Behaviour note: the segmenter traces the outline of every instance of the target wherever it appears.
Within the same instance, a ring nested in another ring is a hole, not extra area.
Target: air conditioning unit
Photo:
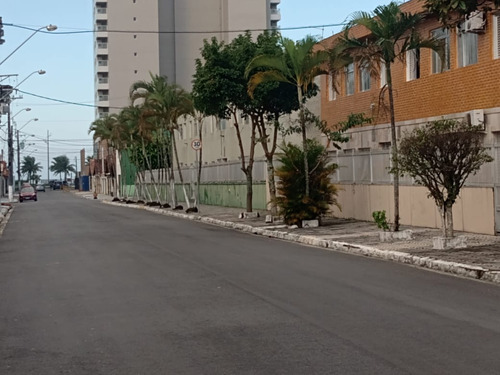
[[[469,123],[473,126],[479,126],[483,128],[484,131],[485,129],[485,121],[484,110],[480,109],[476,110],[473,110],[468,113],[468,116],[470,119]]]
[[[478,33],[484,33],[485,31],[485,19],[484,12],[480,11],[475,11],[466,16],[465,22],[464,23],[463,32]]]

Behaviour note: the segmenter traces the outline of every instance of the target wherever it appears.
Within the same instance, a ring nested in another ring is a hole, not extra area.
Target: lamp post
[[[18,87],[24,82],[31,76],[36,73],[41,74],[45,74],[45,70],[37,70],[30,74],[24,79],[15,87],[4,85],[0,85],[0,88],[2,93],[0,97],[0,103],[6,102],[8,107],[8,153],[9,159],[8,163],[9,173],[9,201],[12,202],[13,200],[13,160],[14,156],[13,143],[13,130],[11,124],[10,105],[12,100],[10,96],[14,90]]]
[[[27,122],[20,128],[16,130],[17,142],[17,155],[18,163],[17,167],[18,183],[18,191],[20,191],[21,187],[21,170],[20,151],[19,131],[32,121],[38,121],[38,118],[34,118],[32,119],[31,119]]]
[[[14,87],[13,86],[12,91],[17,90],[18,87],[34,74],[37,73],[40,75],[42,75],[46,74],[46,71],[41,69],[32,72]],[[1,98],[0,96],[0,100],[4,99],[7,95],[8,94],[4,94]]]
[[[0,66],[27,42],[37,33],[42,30],[45,29],[50,32],[53,31],[54,31],[58,28],[57,27],[56,25],[50,25],[44,26],[37,29],[23,42],[16,48],[6,57],[0,62]],[[6,25],[8,24],[3,24]]]

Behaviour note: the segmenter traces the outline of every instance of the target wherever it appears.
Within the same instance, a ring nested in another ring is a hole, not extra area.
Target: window
[[[371,78],[370,69],[369,65],[365,64],[361,66],[360,65],[359,71],[360,69],[360,90],[363,91],[369,91],[371,87]]]
[[[492,21],[493,19],[493,33],[494,33],[493,37],[493,41],[494,45],[493,44],[494,58],[496,59],[500,58],[500,14],[498,14],[493,16]]]
[[[406,73],[407,81],[415,80],[419,78],[420,78],[420,50],[418,49],[414,49],[406,52]]]
[[[450,69],[450,44],[449,29],[438,29],[431,32],[432,37],[436,39],[439,43],[443,49],[443,55],[444,61],[442,61],[441,57],[436,51],[432,51],[432,73],[434,74],[442,72]]]
[[[457,33],[458,37],[457,43],[458,45],[458,66],[463,67],[477,63],[478,59],[478,35],[474,33],[468,32],[463,32],[463,22],[459,27],[459,29]]]
[[[380,64],[380,88],[383,88],[387,83],[387,79],[386,64],[383,60]]]
[[[346,88],[346,95],[353,95],[354,93],[355,80],[354,79],[354,63],[349,63],[345,68]]]
[[[335,82],[335,75],[332,73],[330,73],[328,77],[328,95],[329,101],[331,101],[336,100],[336,93],[334,84]]]

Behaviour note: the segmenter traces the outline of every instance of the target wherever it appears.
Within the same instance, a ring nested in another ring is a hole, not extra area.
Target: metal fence
[[[390,150],[376,150],[378,151],[356,152],[347,152],[339,151],[332,153],[332,161],[336,163],[339,167],[332,179],[335,183],[352,184],[391,184],[393,180],[393,176],[390,172],[391,164],[391,159]],[[465,186],[493,186],[500,183],[499,177],[500,175],[500,146],[488,146],[487,151],[495,160],[491,163],[485,164],[475,175],[469,176]],[[410,185],[414,184],[413,179],[406,175],[400,178],[400,183],[404,185]]]

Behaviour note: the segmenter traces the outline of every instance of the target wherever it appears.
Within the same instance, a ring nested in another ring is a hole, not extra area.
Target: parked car
[[[37,193],[35,189],[31,186],[26,186],[22,188],[19,194],[19,202],[22,202],[26,200],[32,200],[37,201]]]
[[[55,190],[61,190],[62,188],[62,182],[60,181],[55,181],[52,186],[52,189]]]
[[[37,184],[39,185],[36,185],[36,191],[39,192],[39,191],[41,192],[45,192],[45,186],[41,184]]]

